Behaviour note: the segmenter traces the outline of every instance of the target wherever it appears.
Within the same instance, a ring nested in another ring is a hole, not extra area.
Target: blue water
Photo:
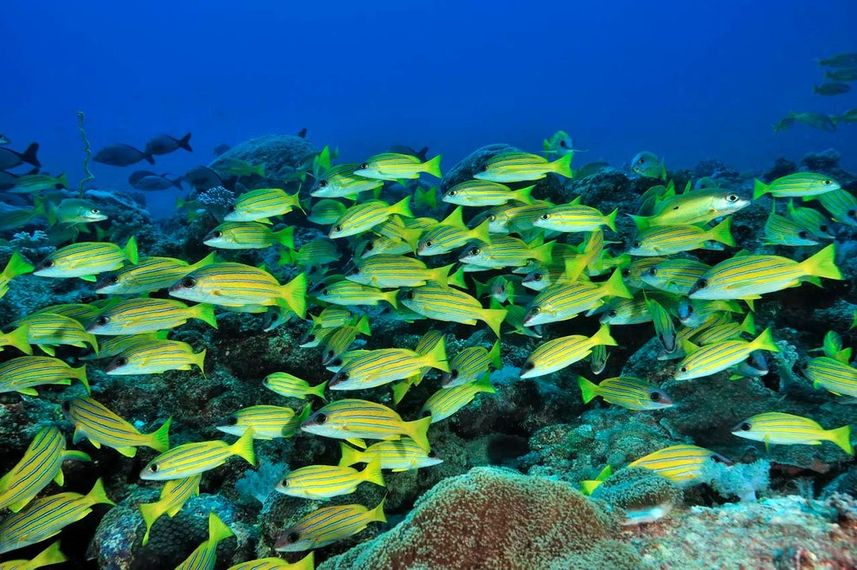
[[[213,158],[212,147],[272,132],[294,132],[306,126],[313,143],[337,145],[345,158],[360,158],[397,143],[444,152],[446,168],[478,145],[506,142],[537,151],[544,137],[561,128],[571,133],[578,147],[590,150],[578,162],[606,159],[618,167],[643,148],[664,156],[670,168],[692,165],[700,159],[718,158],[739,169],[762,170],[780,155],[796,159],[807,152],[833,147],[844,153],[843,166],[857,167],[857,125],[844,125],[834,134],[799,126],[783,133],[773,133],[770,126],[790,110],[838,113],[857,106],[856,92],[836,97],[814,96],[811,85],[822,80],[815,58],[839,51],[853,51],[857,3],[851,0],[765,2],[546,2],[534,7],[515,2],[337,2],[303,3],[263,0],[245,3],[221,1],[122,3],[5,0],[0,25],[4,56],[0,130],[20,148],[33,139],[42,143],[40,156],[49,169],[79,177],[81,154],[74,112],[84,110],[93,147],[120,141],[142,147],[150,136],[162,132],[179,136],[192,130],[194,152],[160,157],[155,171],[177,174]],[[95,165],[99,186],[126,188],[129,169]],[[154,196],[155,204],[171,204],[176,195]]]

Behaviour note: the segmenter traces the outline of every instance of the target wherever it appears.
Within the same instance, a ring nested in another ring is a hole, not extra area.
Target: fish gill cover
[[[658,4],[507,6],[303,6],[211,4],[209,13],[156,3],[132,14],[104,6],[58,6],[48,22],[23,3],[11,2],[3,22],[11,81],[0,117],[0,568],[503,568],[753,568],[857,566],[857,478],[851,430],[856,421],[857,217],[854,10],[850,3],[785,3],[776,10]],[[713,21],[730,24],[727,40],[716,33]],[[413,30],[438,30],[431,41]]]

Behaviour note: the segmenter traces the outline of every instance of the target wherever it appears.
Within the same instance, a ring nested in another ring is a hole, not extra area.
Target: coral
[[[625,468],[617,472],[596,488],[592,495],[592,499],[603,500],[615,507],[623,510],[626,514],[626,524],[634,524],[640,522],[648,522],[657,519],[677,505],[681,503],[683,496],[682,490],[670,481],[648,469],[638,468]]]
[[[572,567],[577,556],[605,556],[613,544],[610,540],[615,534],[615,519],[596,503],[586,498],[566,483],[521,475],[515,472],[494,468],[477,468],[464,475],[444,480],[420,499],[404,521],[392,530],[322,563],[318,568],[328,570],[343,570],[351,568],[430,568],[434,570],[472,568],[486,569]],[[633,569],[638,561],[629,556],[624,567]]]
[[[246,502],[256,502],[264,504],[265,500],[270,493],[274,492],[274,486],[289,470],[288,466],[265,459],[259,462],[257,469],[248,469],[242,477],[235,482],[235,489],[239,496]]]
[[[222,166],[226,161],[234,159],[242,160],[254,165],[264,165],[265,178],[281,181],[291,179],[299,167],[306,164],[315,153],[310,143],[304,138],[288,135],[267,135],[246,141],[233,147],[216,158],[209,166],[221,176],[228,174],[222,170]]]
[[[764,459],[760,459],[755,462],[730,465],[719,461],[708,460],[704,463],[702,471],[702,478],[717,492],[722,496],[728,498],[736,496],[742,501],[756,501],[760,493],[764,494],[768,490],[770,483],[770,462]]]

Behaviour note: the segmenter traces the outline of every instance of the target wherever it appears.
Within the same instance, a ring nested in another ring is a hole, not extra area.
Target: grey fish
[[[813,92],[820,95],[830,96],[842,94],[850,91],[850,85],[842,82],[827,82],[813,87]]]
[[[0,171],[0,189],[6,189],[14,187],[19,176],[13,173],[4,171]]]
[[[166,134],[159,135],[149,140],[145,147],[145,152],[152,155],[164,155],[175,151],[180,148],[192,152],[192,149],[189,143],[192,134],[189,132],[181,138],[178,139]]]
[[[213,170],[205,166],[198,166],[186,172],[183,178],[197,190],[206,190],[218,186],[223,186],[223,182],[219,175]]]
[[[129,145],[123,144],[114,144],[104,147],[95,154],[93,161],[113,166],[128,166],[144,160],[148,161],[150,164],[154,164],[154,158],[150,153],[141,151]]]
[[[170,180],[167,176],[147,171],[138,171],[129,176],[129,184],[136,189],[146,191],[154,191],[165,190],[172,187],[182,189],[181,183],[181,179]]]
[[[836,54],[827,58],[819,60],[819,64],[822,66],[833,67],[857,67],[857,53],[839,53],[841,54]]]
[[[26,163],[38,168],[42,166],[37,158],[37,152],[39,147],[38,143],[31,143],[24,152],[20,153],[8,148],[0,147],[0,170],[7,170],[15,167],[21,164]]]
[[[821,130],[832,132],[836,130],[836,123],[832,117],[824,114],[811,112],[799,113],[791,112],[773,127],[775,132],[778,132],[790,128],[795,122],[799,122],[811,127]]]
[[[857,81],[857,67],[853,68],[844,68],[825,72],[825,78],[834,81]]]

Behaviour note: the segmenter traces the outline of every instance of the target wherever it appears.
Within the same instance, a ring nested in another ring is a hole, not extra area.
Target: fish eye
[[[648,270],[649,275],[654,276],[658,275],[657,274],[657,269],[654,267],[653,267]]]
[[[123,357],[119,357],[114,360],[115,365],[119,366],[123,366],[127,364],[128,362],[127,358]]]
[[[192,288],[194,287],[196,283],[196,279],[192,277],[187,277],[182,280],[181,285],[184,288]]]
[[[329,290],[327,289],[323,289],[322,291],[322,295],[324,296],[328,296],[329,294]]]
[[[680,372],[685,373],[686,373],[688,369],[686,368],[688,367],[684,366],[680,368]]]
[[[450,378],[454,380],[458,378],[459,374],[459,372],[457,369],[453,369],[450,373]]]
[[[51,260],[44,260],[41,265],[43,269],[44,268],[50,268],[54,266],[54,262]]]
[[[823,232],[828,232],[829,228],[830,227],[825,224],[819,226],[819,230]]]
[[[281,481],[280,485],[283,487],[288,487],[289,483],[287,478],[285,478]]]
[[[222,233],[221,231],[213,231],[211,235],[215,238],[221,238],[223,234]]]
[[[645,157],[641,157],[638,161],[638,164],[641,165],[645,163],[646,162],[646,158]]]
[[[300,537],[299,533],[295,531],[291,531],[286,537],[286,541],[289,543],[294,543],[298,541]]]
[[[101,316],[96,319],[96,324],[100,326],[103,326],[108,324],[110,320],[110,318],[106,316]]]
[[[90,210],[91,215],[92,214],[98,214],[100,213],[99,209],[95,208],[94,208]]]
[[[611,317],[615,317],[619,314],[618,313],[614,308],[614,310],[610,310],[608,314]]]
[[[320,425],[325,423],[327,419],[327,415],[323,413],[317,413],[314,419],[314,423],[318,424]]]
[[[535,306],[530,309],[530,313],[534,315],[540,313],[540,308],[537,306]]]
[[[524,365],[523,368],[526,372],[535,368],[535,364],[531,361],[527,361]]]
[[[641,247],[641,243],[640,241],[636,241],[633,243],[633,247],[636,248],[637,248]]]
[[[424,242],[425,247],[432,247],[433,243],[432,240],[428,240]]]
[[[226,420],[226,424],[229,425],[237,425],[238,421],[238,417],[234,415],[230,415]]]
[[[456,196],[458,193],[458,191],[456,190],[451,190],[447,192],[448,196]]]
[[[368,169],[369,167],[368,163],[364,163],[366,162],[359,164],[359,169]]]
[[[700,279],[697,283],[697,288],[700,289],[706,288],[708,286],[708,282],[707,279]]]
[[[332,350],[328,350],[326,353],[327,358],[331,358],[335,356],[335,352],[331,349]]]
[[[430,458],[435,458],[437,457],[436,450],[432,449],[433,450],[430,450],[427,456]]]
[[[738,201],[739,197],[739,196],[735,194],[731,194],[726,197],[726,198],[728,202],[733,203]]]
[[[540,217],[541,220],[548,220],[550,217],[550,215],[546,213],[544,215],[543,213]]]
[[[70,402],[71,401],[67,400],[62,403],[62,409],[66,412],[68,412],[70,409]]]
[[[323,188],[328,186],[328,181],[323,179],[319,181],[318,185]]]
[[[230,205],[228,209],[229,212],[234,212],[237,210],[236,205],[232,204],[234,205]]]
[[[340,366],[343,364],[343,360],[340,358],[338,358],[330,363],[333,366]]]
[[[339,225],[334,226],[334,231],[339,232],[341,232],[343,228],[343,226],[338,224]]]
[[[650,398],[651,400],[656,402],[661,400],[661,395],[658,391],[654,391],[650,393]]]
[[[825,179],[823,182],[824,185],[830,185],[832,184],[832,180],[828,179]]]
[[[468,254],[472,256],[479,255],[481,252],[480,248],[472,248]]]
[[[621,273],[622,273],[623,277],[629,277],[631,273],[630,270],[630,269],[625,268],[627,269],[623,269]]]
[[[806,231],[801,231],[799,232],[798,233],[798,237],[805,239],[808,237],[808,232]]]
[[[490,221],[488,222],[492,222],[496,221],[496,215],[492,214],[490,215],[489,215],[487,219]],[[853,216],[853,213],[850,213],[848,214]]]
[[[560,143],[559,143],[562,148],[567,148],[568,146],[565,140],[561,140]]]
[[[543,274],[539,273],[535,273],[532,277],[534,281],[539,281],[543,278]]]
[[[410,300],[413,300],[415,297],[415,292],[413,291],[407,291],[405,295],[406,298]]]
[[[148,469],[151,473],[157,473],[159,469],[159,467],[157,463],[151,463]]]
[[[748,422],[743,422],[739,427],[741,431],[749,431],[751,428],[751,424]]]
[[[365,247],[365,250],[368,251],[372,251],[374,248],[374,239],[373,241],[369,241]]]
[[[114,275],[110,277],[109,276],[108,282],[111,284],[116,284],[119,282],[119,278],[118,275]]]

